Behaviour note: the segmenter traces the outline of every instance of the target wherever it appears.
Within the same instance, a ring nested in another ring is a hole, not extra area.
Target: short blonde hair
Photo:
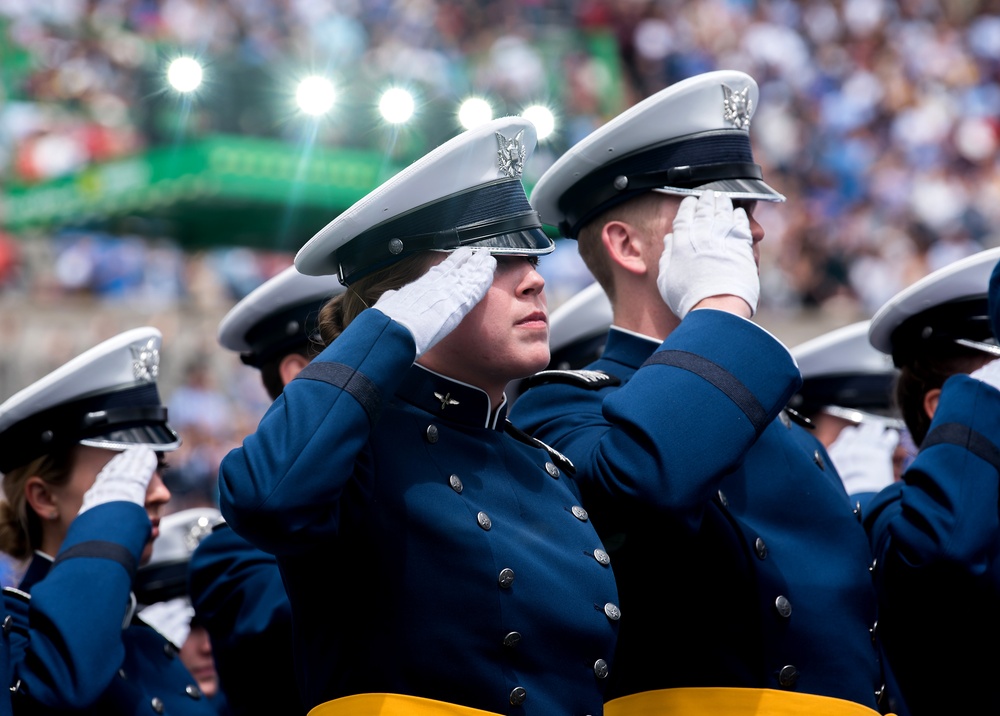
[[[582,227],[578,234],[578,250],[583,261],[610,299],[614,301],[614,282],[611,263],[602,241],[602,235],[605,225],[614,221],[630,224],[646,234],[657,230],[655,222],[661,216],[663,201],[667,195],[649,191],[638,195],[627,201],[607,209]]]

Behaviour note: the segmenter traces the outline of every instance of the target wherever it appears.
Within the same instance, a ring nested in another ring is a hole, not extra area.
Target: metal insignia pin
[[[507,138],[499,132],[495,132],[499,146],[498,153],[498,160],[501,173],[508,177],[521,177],[526,159],[526,149],[521,140],[525,130],[521,130],[514,138]]]
[[[752,101],[749,96],[749,86],[740,91],[735,91],[726,85],[722,85],[724,97],[723,111],[725,120],[731,123],[736,128],[749,130],[753,106]]]
[[[443,410],[448,406],[459,405],[459,401],[451,398],[450,393],[448,393],[443,395],[439,392],[435,392],[434,397],[441,402],[441,409]]]
[[[159,357],[159,351],[156,347],[155,339],[150,338],[146,343],[140,344],[133,344],[130,348],[133,358],[133,376],[138,381],[147,382],[151,382],[155,381],[158,375]]]

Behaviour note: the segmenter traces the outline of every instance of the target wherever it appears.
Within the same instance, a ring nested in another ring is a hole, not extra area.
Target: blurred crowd
[[[308,69],[338,77],[346,104],[318,129],[323,146],[373,148],[399,159],[414,158],[459,130],[442,116],[471,91],[491,98],[498,113],[515,113],[531,102],[544,102],[557,110],[557,132],[538,148],[526,175],[529,184],[568,147],[626,107],[673,82],[710,69],[731,68],[750,73],[761,86],[761,105],[754,118],[755,154],[771,184],[788,196],[787,204],[760,206],[757,216],[768,232],[762,248],[762,315],[820,313],[850,320],[865,318],[906,284],[956,259],[1000,243],[1000,3],[996,0],[701,0],[363,0],[50,0],[0,0],[0,182],[27,184],[70,174],[91,162],[127,155],[177,138],[229,133],[292,139],[300,129],[291,104],[293,79]],[[75,229],[23,236],[0,233],[0,299],[28,313],[5,321],[23,339],[32,307],[68,298],[88,306],[127,306],[153,316],[169,310],[186,353],[175,359],[171,413],[190,445],[174,468],[186,486],[212,480],[219,453],[250,429],[267,402],[235,378],[219,386],[212,321],[253,288],[288,265],[292,256],[234,248],[188,252],[170,237]],[[373,90],[393,80],[416,89],[425,120],[394,134],[372,124]],[[197,99],[181,102],[164,88],[164,62],[182,51],[204,58],[210,80]],[[590,280],[566,243],[547,264],[554,306]],[[14,374],[24,354],[7,347],[0,356],[3,397],[35,376]],[[178,326],[194,311],[209,317],[198,341]],[[92,326],[69,354],[102,338]]]

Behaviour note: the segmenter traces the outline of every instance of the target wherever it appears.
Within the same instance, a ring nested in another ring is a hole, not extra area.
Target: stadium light
[[[183,93],[192,92],[200,86],[203,78],[203,72],[201,64],[193,58],[187,57],[180,57],[173,60],[168,66],[167,77],[169,84],[177,91]]]
[[[535,126],[538,140],[540,141],[545,139],[551,135],[555,127],[555,118],[552,112],[548,108],[541,105],[534,105],[524,109],[521,114],[522,117],[532,122]]]
[[[458,116],[459,121],[462,127],[467,130],[488,122],[493,118],[493,111],[489,103],[480,98],[469,98],[462,103],[459,109]]]
[[[307,114],[314,116],[319,116],[327,113],[333,108],[336,97],[336,90],[332,82],[323,77],[314,75],[303,79],[298,85],[296,92],[296,102],[300,109]]]
[[[384,120],[392,124],[400,124],[409,120],[414,112],[415,104],[412,95],[406,90],[399,88],[393,88],[386,91],[382,96],[379,102],[379,110]]]

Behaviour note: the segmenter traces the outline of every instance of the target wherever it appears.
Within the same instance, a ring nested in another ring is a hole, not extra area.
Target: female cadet
[[[291,602],[302,697],[314,714],[515,713],[556,715],[600,713],[617,627],[616,590],[608,559],[568,476],[569,462],[507,423],[504,385],[544,366],[548,359],[546,304],[534,257],[553,249],[526,199],[519,177],[536,137],[531,123],[514,117],[497,120],[452,139],[371,193],[319,232],[296,256],[296,266],[306,274],[338,273],[349,290],[325,307],[320,329],[330,345],[288,384],[253,434],[223,460],[220,478],[222,512],[232,528],[259,547],[277,555]]]
[[[898,714],[1000,713],[1000,694],[995,685],[996,659],[991,657],[1000,637],[1000,521],[998,517],[1000,475],[1000,363],[995,360],[1000,351],[991,333],[1000,318],[1000,275],[994,267],[1000,259],[1000,249],[991,249],[943,268],[898,294],[874,315],[869,333],[872,345],[891,356],[901,371],[896,393],[905,421],[920,451],[901,480],[884,489],[872,500],[865,521],[876,558],[874,573],[880,601],[879,629],[895,686],[892,705]]]
[[[192,677],[165,638],[134,615],[136,601],[130,590],[137,566],[150,557],[161,510],[171,495],[162,482],[157,454],[176,449],[181,441],[169,425],[156,388],[161,337],[155,328],[140,328],[121,333],[86,352],[0,404],[0,466],[5,500],[0,503],[0,549],[29,563],[19,587],[4,589],[14,673],[11,687],[16,712],[118,714],[153,713],[214,714]]]

